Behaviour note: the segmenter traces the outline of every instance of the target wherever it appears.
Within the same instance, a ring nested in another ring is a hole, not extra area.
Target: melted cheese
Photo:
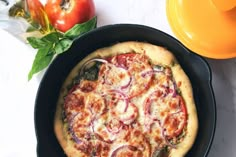
[[[176,131],[183,129],[178,127],[184,125],[185,116],[181,109],[175,87],[175,82],[171,78],[171,71],[162,67],[161,71],[157,72],[153,70],[152,66],[144,55],[137,54],[132,58],[128,58],[124,65],[118,62],[116,57],[111,58],[111,63],[104,63],[100,68],[98,80],[91,83],[84,81],[80,81],[80,86],[66,97],[65,106],[67,117],[76,114],[72,125],[74,134],[79,138],[83,138],[92,143],[93,151],[104,157],[115,152],[119,156],[139,156],[148,157],[157,149],[161,149],[167,145],[165,137],[163,137],[163,130],[166,137],[171,138],[177,134]]]

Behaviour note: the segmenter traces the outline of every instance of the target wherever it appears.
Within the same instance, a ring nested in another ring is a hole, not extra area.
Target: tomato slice
[[[94,81],[85,80],[81,80],[79,86],[79,87],[81,91],[86,93],[94,91],[97,85],[98,84]]]
[[[87,93],[87,89],[86,92],[81,91],[80,87],[75,89],[77,90],[73,89],[74,91],[68,94],[65,99],[64,104],[65,111],[67,119],[70,120],[73,116],[74,115],[84,110],[89,110],[93,115],[91,116],[96,117],[100,115],[105,111],[106,107],[106,105],[104,101],[104,98],[98,94],[94,93],[96,92],[91,92]],[[90,86],[89,89],[91,88]],[[83,90],[85,90],[84,88]]]
[[[115,64],[117,66],[121,67],[125,69],[129,69],[130,65],[134,62],[136,54],[134,53],[127,53],[125,54],[120,54],[110,59],[110,62]],[[109,62],[109,59],[108,60]]]
[[[180,135],[187,122],[187,111],[184,100],[183,100],[182,96],[178,95],[177,94],[173,95],[173,92],[169,92],[168,90],[162,90],[161,88],[157,88],[159,89],[155,91],[149,95],[144,104],[145,123],[147,130],[150,129],[155,120],[159,122],[164,130],[164,135],[168,138],[172,138],[172,137]]]
[[[84,153],[84,148],[89,149],[88,146],[88,145],[91,141],[92,137],[92,130],[90,126],[91,124],[91,114],[89,111],[83,110],[85,111],[82,111],[73,116],[73,117],[69,122],[69,131],[73,140],[74,140],[76,144],[76,148],[83,151]],[[88,151],[87,149],[86,152]]]
[[[69,122],[73,117],[75,115],[79,112],[83,111],[85,107],[85,99],[82,93],[81,94],[77,94],[77,93],[72,92],[70,93],[65,97],[64,106],[66,117]]]
[[[118,120],[116,118],[112,117],[109,116],[109,113],[106,113],[102,115],[97,119],[93,121],[93,131],[96,138],[97,139],[106,143],[111,143],[116,140],[119,133],[122,129],[123,128],[123,124]]]
[[[106,106],[104,98],[98,94],[92,92],[86,95],[86,106],[91,112],[94,118],[98,117],[105,112],[106,108]]]
[[[179,100],[179,104],[181,109],[181,111],[174,113],[169,114],[165,119],[163,123],[163,127],[165,130],[165,135],[169,138],[173,138],[171,137],[177,136],[181,134],[183,130],[186,125],[187,121],[187,111],[186,106],[182,97],[180,96],[178,96]]]
[[[114,65],[117,67],[127,70],[130,76],[130,79],[127,79],[126,85],[120,86],[123,92],[125,92],[129,98],[131,98],[143,93],[145,90],[149,88],[152,80],[153,75],[142,75],[150,71],[152,71],[152,68],[149,62],[149,58],[147,58],[144,54],[132,53],[128,53],[124,54],[120,54],[113,57],[111,57],[107,59],[109,63]],[[115,75],[111,75],[111,80],[113,79]]]

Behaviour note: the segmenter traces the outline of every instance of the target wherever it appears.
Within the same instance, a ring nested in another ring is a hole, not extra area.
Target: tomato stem
[[[63,10],[65,10],[69,9],[70,5],[70,0],[62,0],[60,5]]]

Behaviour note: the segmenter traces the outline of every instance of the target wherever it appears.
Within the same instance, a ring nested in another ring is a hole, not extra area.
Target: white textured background
[[[22,42],[19,38],[26,24],[8,18],[6,14],[7,8],[0,3],[0,96],[1,100],[0,105],[0,157],[36,157],[36,141],[34,129],[34,122],[33,118],[34,110],[34,102],[36,93],[42,74],[34,78],[29,82],[27,82],[27,75],[34,57],[35,50]],[[236,135],[235,137],[236,128],[236,59],[221,60],[207,59],[212,69],[213,81],[212,81],[215,94],[218,112],[217,113],[217,125],[215,137],[209,156],[210,157],[236,157]],[[94,0],[96,7],[96,11],[98,18],[98,26],[121,23],[126,23],[141,24],[153,27],[161,30],[169,34],[174,36],[170,28],[166,18],[165,7],[165,0]],[[9,1],[14,2],[14,0]]]

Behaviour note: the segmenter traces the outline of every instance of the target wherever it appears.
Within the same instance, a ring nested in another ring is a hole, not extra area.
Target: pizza
[[[104,48],[99,49],[93,52],[84,59],[70,72],[61,89],[56,110],[54,127],[56,136],[67,157],[183,157],[191,148],[196,138],[198,127],[198,119],[191,84],[187,76],[172,53],[163,47],[144,42],[130,41],[117,43]]]

